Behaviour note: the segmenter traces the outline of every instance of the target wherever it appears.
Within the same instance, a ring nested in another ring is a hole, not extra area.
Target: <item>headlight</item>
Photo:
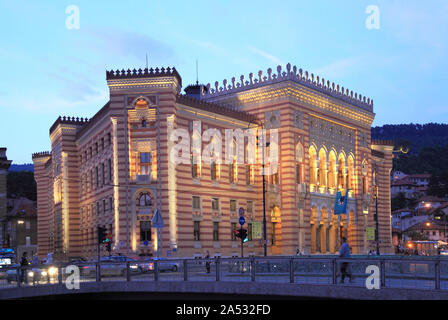
[[[139,267],[135,265],[130,265],[130,268],[132,269],[136,269]]]
[[[51,276],[55,275],[57,272],[57,268],[53,267],[50,267],[48,270],[48,274]]]
[[[46,271],[42,271],[41,274],[43,276],[47,276],[47,272]]]
[[[28,274],[29,277],[33,277],[34,276],[34,272],[33,271],[29,271]]]

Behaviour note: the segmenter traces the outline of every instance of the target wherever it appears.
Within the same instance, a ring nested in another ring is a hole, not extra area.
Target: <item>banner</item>
[[[343,197],[340,191],[337,192],[335,201],[334,210],[334,214],[346,214],[347,209],[347,205],[348,195],[349,189],[347,189]]]

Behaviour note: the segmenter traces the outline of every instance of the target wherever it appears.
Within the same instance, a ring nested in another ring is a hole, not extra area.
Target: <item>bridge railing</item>
[[[346,274],[344,284],[352,286],[365,287],[369,284],[379,283],[381,288],[406,288],[436,290],[448,290],[448,259],[439,257],[435,258],[402,258],[380,256],[344,259],[333,256],[294,256],[290,257],[211,258],[207,259],[158,259],[96,262],[72,263],[45,265],[4,267],[0,269],[0,289],[16,286],[62,284],[77,277],[82,282],[117,281],[210,281],[265,282],[306,284],[315,285],[322,284],[331,285],[340,285],[343,273]]]

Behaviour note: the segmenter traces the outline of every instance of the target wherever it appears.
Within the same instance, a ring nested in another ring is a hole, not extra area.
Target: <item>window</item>
[[[101,138],[101,150],[104,151],[104,138]]]
[[[276,227],[276,223],[272,223],[272,232],[271,245],[274,245],[272,246],[276,245],[276,233],[275,231]]]
[[[90,190],[93,190],[93,170],[90,170]]]
[[[237,239],[235,232],[235,231],[237,228],[237,224],[233,222],[232,224],[231,222],[231,239],[232,241],[236,241]]]
[[[96,181],[95,179],[96,184],[96,188],[100,187],[99,186],[99,172],[98,167],[99,166],[95,167],[95,177]]]
[[[147,241],[151,241],[151,221],[140,221],[140,241],[142,242]]]
[[[111,159],[108,159],[108,163],[109,175],[109,183],[112,184],[112,164]]]
[[[99,216],[100,212],[100,207],[99,202],[96,202],[96,215]]]
[[[247,201],[246,206],[246,212],[249,214],[253,213],[253,201]]]
[[[25,220],[26,230],[29,230],[31,227],[30,222],[28,219],[26,222]]]
[[[150,152],[146,152],[144,153],[140,153],[140,175],[148,175],[150,174],[151,162],[151,154]]]
[[[146,121],[144,118],[141,123],[142,128],[146,128],[147,124],[146,125]]]
[[[113,208],[113,199],[111,196],[109,199],[109,211],[111,212]]]
[[[143,194],[140,194],[138,201],[138,206],[143,207],[152,206],[152,200],[149,194],[147,193]]]
[[[229,164],[229,179],[230,183],[235,183],[237,180],[236,160],[233,160],[233,162]]]
[[[106,212],[106,200],[104,199],[102,200],[103,208],[103,216]]]
[[[246,164],[246,185],[253,185],[254,183],[253,166],[249,164]]]
[[[111,143],[111,135],[109,132],[107,136],[108,138],[108,144],[110,147]]]
[[[213,222],[213,241],[219,241],[219,223],[217,222]]]
[[[198,221],[194,221],[194,240],[196,241],[200,241],[200,222]]]
[[[219,210],[219,198],[212,198],[211,201],[212,206],[212,210],[217,211]]]
[[[215,161],[213,159],[211,162],[211,179],[212,181],[216,181],[217,179],[217,166]]]
[[[102,186],[106,185],[105,184],[105,166],[103,162],[101,165],[101,170]]]
[[[199,176],[199,168],[198,161],[197,157],[192,155],[191,158],[192,174],[192,178],[198,178]]]
[[[98,155],[98,143],[95,143],[95,154]]]
[[[192,199],[192,208],[195,209],[200,210],[200,197],[196,196],[193,196]]]
[[[247,235],[248,241],[252,241],[252,223],[248,223],[247,231]]]
[[[230,212],[236,212],[237,203],[236,200],[230,200]]]

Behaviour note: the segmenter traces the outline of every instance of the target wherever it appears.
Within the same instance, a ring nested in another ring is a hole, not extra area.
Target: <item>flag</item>
[[[348,193],[349,189],[347,189],[344,196],[343,197],[340,191],[337,192],[335,201],[334,210],[334,214],[346,214],[347,204],[348,197]]]

